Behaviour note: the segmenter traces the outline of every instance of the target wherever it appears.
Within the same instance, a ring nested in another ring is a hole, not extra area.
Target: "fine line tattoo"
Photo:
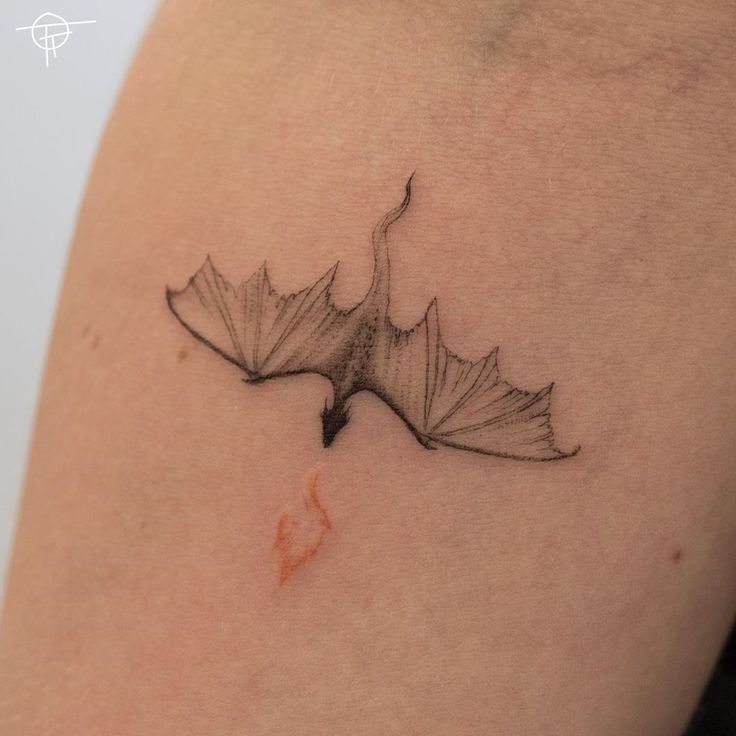
[[[553,383],[537,392],[519,390],[500,378],[496,348],[478,361],[466,361],[448,350],[441,339],[436,298],[430,304],[423,318],[409,331],[396,327],[390,320],[388,229],[404,213],[411,199],[413,173],[407,182],[403,201],[380,220],[373,231],[374,271],[371,285],[364,299],[349,310],[338,309],[331,300],[331,289],[339,262],[311,286],[292,294],[281,295],[272,288],[265,264],[236,289],[214,268],[210,256],[182,290],[166,289],[167,302],[172,312],[193,336],[245,372],[247,383],[304,373],[318,373],[331,381],[334,396],[321,413],[324,445],[329,446],[349,420],[348,399],[359,391],[370,391],[381,399],[399,416],[421,444],[430,449],[440,445],[486,454],[522,460],[551,460],[573,456],[580,447],[566,453],[555,446],[550,419],[550,400]]]

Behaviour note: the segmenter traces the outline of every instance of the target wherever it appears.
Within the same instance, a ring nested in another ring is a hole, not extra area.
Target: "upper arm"
[[[595,4],[514,4],[409,13],[414,6],[388,3],[379,11],[306,2],[289,7],[182,0],[165,3],[136,61],[108,128],[80,216],[48,362],[7,598],[0,655],[0,730],[10,735],[102,731],[126,733],[490,733],[670,734],[683,725],[712,664],[734,608],[734,319],[734,80],[729,57],[734,13],[727,3],[682,4],[664,19],[650,2],[635,20],[629,5]],[[346,311],[364,297],[371,281],[370,232],[416,168],[413,206],[392,231],[390,316],[399,328],[415,325],[434,296],[439,300],[445,345],[474,362],[500,345],[504,375],[518,386],[556,385],[552,408],[558,446],[582,451],[555,463],[531,463],[448,448],[427,451],[392,408],[367,392],[351,398],[349,423],[326,449],[320,417],[331,388],[319,374],[244,386],[242,372],[183,329],[166,305],[165,286],[184,284],[209,253],[234,282],[249,277],[265,258],[280,293],[298,292],[340,260],[333,298]]]

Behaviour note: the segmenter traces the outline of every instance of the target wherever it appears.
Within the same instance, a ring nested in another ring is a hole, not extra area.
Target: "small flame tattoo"
[[[324,508],[319,501],[316,488],[318,472],[314,470],[309,476],[307,492],[303,497],[304,509],[285,511],[280,517],[273,549],[279,555],[279,584],[283,586],[291,574],[314,556],[331,528],[331,524]]]

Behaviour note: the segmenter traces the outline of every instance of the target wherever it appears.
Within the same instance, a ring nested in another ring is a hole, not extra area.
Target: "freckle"
[[[180,363],[184,361],[187,358],[188,354],[186,348],[182,348],[178,351],[177,356],[177,361]]]
[[[298,568],[313,558],[331,528],[331,524],[325,510],[319,501],[316,490],[317,472],[313,472],[309,478],[307,494],[303,499],[304,509],[290,510],[282,513],[277,526],[276,538],[272,547],[279,557],[279,584],[283,586],[291,574]]]
[[[671,559],[674,564],[678,564],[682,559],[684,554],[682,549],[678,548],[673,551],[671,555]]]
[[[90,324],[86,325],[82,331],[81,336],[83,338],[85,338],[89,333],[91,328]]]
[[[93,338],[91,345],[91,349],[94,350],[99,346],[100,340],[100,336],[98,335]]]

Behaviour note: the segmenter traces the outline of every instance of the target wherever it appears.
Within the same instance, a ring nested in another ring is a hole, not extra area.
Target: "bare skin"
[[[136,59],[101,146],[77,228],[47,367],[0,636],[0,732],[8,736],[255,734],[673,736],[682,730],[711,669],[736,607],[736,510],[734,482],[736,309],[736,144],[734,133],[736,12],[731,2],[573,2],[345,4],[318,2],[232,4],[217,0],[165,1]],[[326,396],[323,378],[307,375],[245,387],[237,370],[181,330],[162,297],[166,284],[182,284],[208,253],[232,278],[254,272],[267,257],[280,291],[295,291],[341,260],[336,299],[354,305],[369,288],[373,264],[365,237],[415,169],[412,207],[393,229],[391,321],[410,327],[437,295],[448,347],[472,359],[500,344],[507,375],[516,385],[541,387],[555,380],[555,429],[561,447],[583,446],[574,458],[537,464],[421,446],[392,411],[368,393],[352,396],[350,422],[325,449],[317,408]],[[319,506],[285,583],[274,544],[281,518],[303,498],[306,480],[319,467]]]

